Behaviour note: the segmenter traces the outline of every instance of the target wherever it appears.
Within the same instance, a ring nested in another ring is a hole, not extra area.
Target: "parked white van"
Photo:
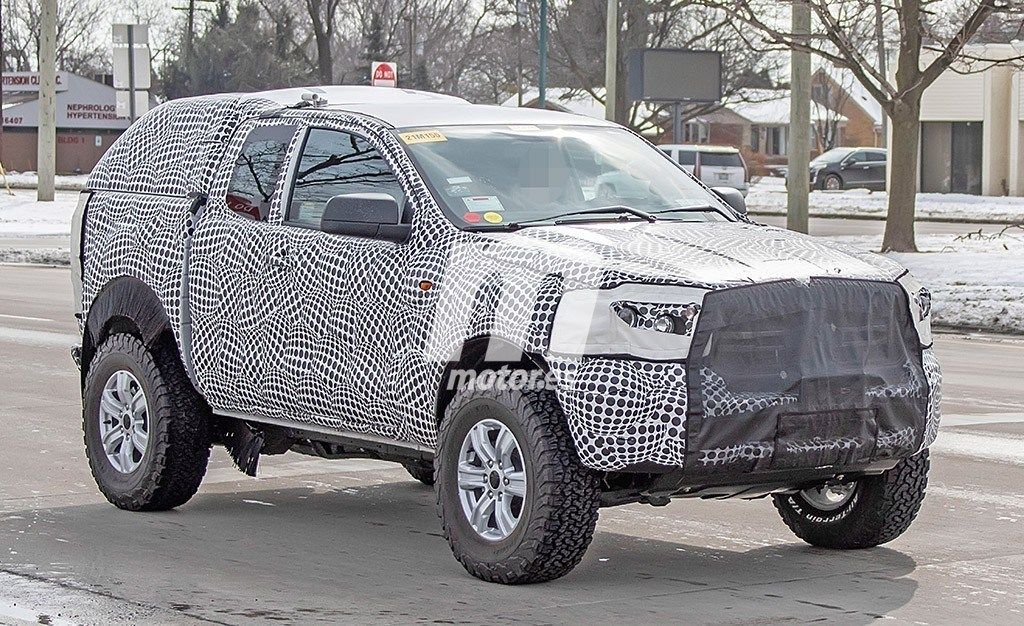
[[[664,152],[697,178],[710,187],[731,187],[740,191],[745,198],[749,189],[749,171],[738,149],[726,146],[668,144],[657,146]]]

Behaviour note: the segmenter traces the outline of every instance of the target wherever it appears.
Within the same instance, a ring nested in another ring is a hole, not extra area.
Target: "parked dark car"
[[[887,170],[887,150],[878,148],[841,147],[827,151],[810,162],[810,184],[812,189],[829,190],[838,190],[856,188],[864,188],[874,190],[884,190],[886,186]]]

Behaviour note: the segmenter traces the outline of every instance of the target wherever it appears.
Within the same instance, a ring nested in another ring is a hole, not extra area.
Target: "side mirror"
[[[402,207],[392,195],[383,193],[352,193],[335,196],[328,201],[321,222],[321,230],[328,233],[381,239],[396,242],[401,242],[407,239],[411,229],[410,225],[401,223]]]
[[[744,197],[740,191],[731,187],[712,187],[711,190],[713,192],[735,211],[741,215],[747,215],[747,209]]]

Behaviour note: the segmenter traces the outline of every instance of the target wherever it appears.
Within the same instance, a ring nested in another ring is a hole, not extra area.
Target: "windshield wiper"
[[[703,205],[695,205],[683,206],[660,210],[651,212],[651,215],[655,216],[675,212],[706,212],[710,211],[715,212],[719,212],[711,205],[705,204]]]
[[[624,205],[611,205],[609,206],[569,211],[559,214],[526,220],[518,221],[509,223],[506,228],[510,230],[515,230],[527,224],[552,221],[556,224],[564,218],[575,216],[600,215],[616,215],[629,214],[651,222],[658,221],[654,214],[636,208]]]

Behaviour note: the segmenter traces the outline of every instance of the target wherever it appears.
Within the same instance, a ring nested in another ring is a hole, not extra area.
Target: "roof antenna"
[[[301,94],[301,101],[294,106],[299,107],[322,107],[328,104],[328,101],[323,91],[318,89],[313,91],[312,89]]]

